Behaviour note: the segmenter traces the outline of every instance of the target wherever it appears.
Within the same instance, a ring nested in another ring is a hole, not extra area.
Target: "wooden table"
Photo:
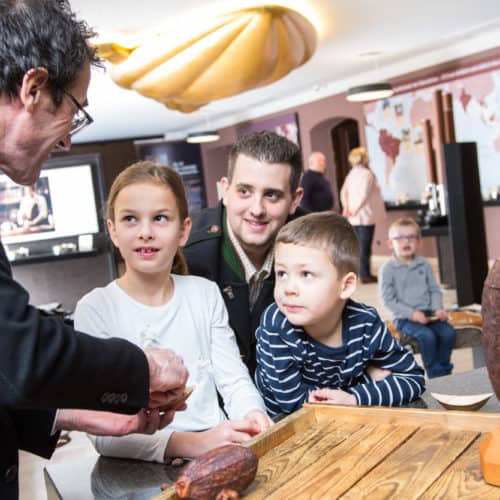
[[[488,485],[483,481],[479,468],[479,446],[485,433],[500,425],[500,405],[494,396],[479,412],[455,412],[433,409],[358,407],[320,405],[310,405],[284,419],[267,432],[250,443],[260,457],[258,476],[243,498],[307,499],[311,498],[363,498],[452,498],[467,497],[477,499],[500,498],[500,488]],[[97,458],[89,442],[89,453],[81,456],[77,463],[52,463],[45,468],[48,500],[108,500],[112,499],[129,500],[172,500],[176,498],[172,488],[160,494],[159,484],[174,481],[179,469],[163,465],[130,460]],[[432,391],[456,394],[468,394],[491,391],[486,368],[430,380],[423,398],[431,408],[441,408],[428,393]]]

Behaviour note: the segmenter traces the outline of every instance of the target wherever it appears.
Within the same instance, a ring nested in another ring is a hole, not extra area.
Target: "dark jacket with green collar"
[[[256,365],[256,347],[255,331],[259,323],[260,317],[265,308],[273,301],[274,272],[265,280],[261,291],[251,311],[249,303],[249,288],[245,280],[243,269],[224,229],[225,221],[223,206],[220,202],[217,207],[204,209],[193,217],[193,226],[189,240],[183,250],[188,264],[190,274],[201,276],[216,282],[223,296],[228,311],[230,324],[235,332],[242,359],[253,376]],[[290,220],[305,214],[304,210],[299,207]]]

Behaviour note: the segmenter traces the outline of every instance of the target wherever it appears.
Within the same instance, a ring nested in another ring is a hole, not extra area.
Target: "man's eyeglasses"
[[[404,240],[413,241],[418,239],[418,236],[414,234],[409,234],[411,235],[398,235],[391,238],[391,239],[396,241],[400,241]]]
[[[77,112],[73,115],[73,120],[70,131],[70,135],[73,136],[74,135],[85,127],[91,124],[94,120],[72,94],[65,90],[61,89],[64,94],[73,102],[77,109]]]

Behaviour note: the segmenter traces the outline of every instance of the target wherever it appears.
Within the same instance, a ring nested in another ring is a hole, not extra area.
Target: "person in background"
[[[332,211],[307,215],[284,226],[277,235],[275,246],[275,301],[264,311],[257,333],[257,367],[255,379],[271,416],[290,413],[300,408],[304,402],[327,402],[336,404],[401,406],[418,398],[424,389],[423,371],[417,364],[412,354],[407,350],[390,334],[374,308],[355,302],[351,298],[356,289],[359,260],[359,245],[352,227],[345,218]]]
[[[365,148],[359,147],[351,150],[348,157],[349,162],[352,167],[347,176],[341,189],[340,196],[343,209],[342,213],[353,226],[359,240],[361,250],[360,257],[360,283],[373,283],[377,281],[376,277],[371,274],[370,265],[373,238],[377,219],[384,216],[385,210],[380,190],[375,176],[369,166],[369,158]]]
[[[425,370],[429,378],[447,375],[452,372],[453,365],[450,361],[456,338],[455,329],[447,322],[448,316],[443,307],[441,290],[437,283],[430,265],[426,258],[416,255],[420,238],[420,228],[414,219],[402,218],[390,224],[388,243],[394,254],[381,269],[380,290],[384,304],[392,312],[394,325],[400,332],[416,339],[419,345]]]
[[[301,185],[303,189],[303,195],[301,203],[301,207],[312,212],[331,210],[333,206],[333,195],[330,183],[325,177],[326,165],[326,159],[323,153],[317,152],[313,152],[309,157],[308,168],[304,173],[301,181]]]
[[[265,131],[245,135],[230,150],[227,177],[221,178],[222,200],[217,207],[205,209],[193,217],[193,229],[184,250],[190,273],[215,281],[222,293],[228,311],[230,324],[235,333],[242,358],[253,376],[255,368],[255,331],[259,323],[260,315],[273,299],[274,276],[273,272],[273,251],[275,235],[287,220],[302,215],[304,211],[299,206],[303,191],[299,184],[302,173],[302,164],[300,150],[295,144],[274,132]]]
[[[103,340],[77,332],[54,317],[47,317],[29,303],[29,293],[12,278],[12,272],[2,244],[0,242],[0,432],[2,439],[0,450],[0,499],[6,500],[18,499],[18,450],[22,449],[49,458],[54,451],[61,429],[118,435],[141,432],[151,433],[171,422],[174,412],[160,414],[158,407],[175,400],[183,390],[188,374],[181,358],[169,349],[150,349],[146,351],[122,339]],[[71,136],[93,121],[85,110],[90,77],[90,66],[100,63],[88,41],[94,34],[84,22],[77,19],[66,0],[5,0],[0,2],[0,142],[0,170],[17,184],[32,185],[37,181],[42,166],[54,148],[70,148]]]
[[[36,183],[35,185],[31,185],[24,188],[24,194],[19,206],[18,217],[18,224],[22,227],[27,228],[42,224],[49,224],[47,202],[44,195],[37,193]]]
[[[125,262],[125,274],[102,289],[97,287],[78,302],[75,312],[75,325],[79,330],[101,337],[120,336],[144,348],[169,346],[182,355],[190,374],[188,385],[194,387],[186,411],[178,413],[169,427],[151,436],[99,437],[92,439],[98,452],[108,456],[163,462],[170,457],[195,457],[218,446],[241,443],[269,427],[272,423],[265,411],[265,406],[240,357],[233,331],[229,327],[227,313],[220,292],[215,283],[197,276],[186,276],[186,265],[180,248],[187,241],[191,227],[186,196],[181,176],[174,170],[149,161],[134,164],[121,172],[111,186],[107,206],[107,224],[113,244],[118,248]],[[227,418],[219,405],[217,393],[221,395]]]

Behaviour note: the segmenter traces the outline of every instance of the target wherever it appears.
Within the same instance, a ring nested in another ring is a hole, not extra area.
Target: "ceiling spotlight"
[[[360,102],[371,101],[386,98],[392,96],[394,93],[391,83],[386,82],[376,83],[363,85],[349,88],[347,92],[347,100],[353,102]]]
[[[209,130],[211,131],[206,131],[191,133],[187,134],[186,142],[191,143],[203,143],[214,142],[220,139],[220,135],[217,131]]]

